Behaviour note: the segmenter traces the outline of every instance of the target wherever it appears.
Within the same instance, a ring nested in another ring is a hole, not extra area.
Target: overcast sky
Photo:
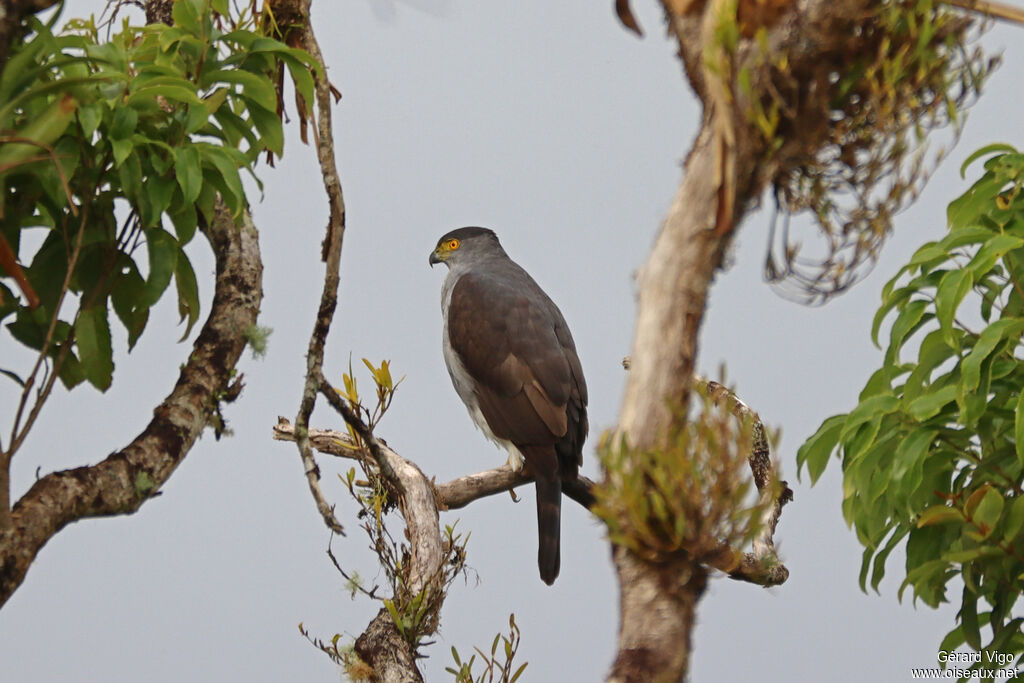
[[[632,273],[642,264],[674,191],[700,114],[653,1],[632,3],[647,36],[640,40],[619,26],[609,1],[475,3],[459,0],[314,2],[314,22],[334,83],[345,95],[335,111],[339,160],[348,210],[340,307],[327,349],[326,373],[338,381],[350,358],[388,359],[404,383],[377,434],[439,481],[500,465],[506,458],[475,429],[449,382],[441,352],[440,288],[445,272],[426,265],[439,235],[461,225],[487,225],[559,305],[574,334],[590,390],[590,433],[583,472],[598,477],[593,446],[617,416],[633,327]],[[339,631],[347,640],[361,632],[380,605],[349,597],[325,553],[329,536],[312,504],[295,447],[269,439],[277,415],[295,417],[303,379],[304,355],[321,288],[320,246],[327,213],[312,149],[302,147],[292,129],[283,162],[262,170],[266,196],[253,206],[266,265],[262,323],[275,329],[265,359],[243,358],[246,392],[225,412],[236,434],[217,442],[208,432],[157,497],[134,516],[81,522],[61,531],[39,555],[24,583],[0,613],[0,679],[7,681],[338,681],[339,670],[299,635],[298,622],[326,641]],[[910,680],[909,667],[935,666],[938,643],[953,624],[954,611],[896,602],[903,556],[893,553],[881,596],[861,593],[857,584],[861,548],[842,520],[839,469],[834,465],[814,489],[795,479],[795,450],[827,416],[848,410],[881,356],[868,337],[881,286],[920,243],[942,235],[946,203],[968,187],[957,175],[960,162],[982,143],[1019,143],[1021,30],[997,27],[983,41],[1007,60],[970,116],[964,138],[914,208],[899,216],[896,232],[871,278],[823,308],[807,308],[782,299],[761,280],[769,212],[754,212],[742,226],[727,270],[717,277],[701,340],[699,367],[713,377],[722,363],[741,397],[783,434],[778,458],[795,494],[775,536],[792,577],[784,586],[768,590],[717,577],[699,607],[691,680],[829,681]],[[498,495],[441,518],[472,534],[469,548],[470,580],[456,582],[443,611],[441,630],[424,666],[427,680],[444,680],[452,645],[467,655],[505,629],[511,611],[523,631],[519,660],[529,662],[525,681],[599,681],[612,663],[617,627],[617,590],[602,527],[568,500],[563,509],[561,574],[552,588],[541,583],[536,570],[536,525],[532,489],[523,489],[520,505]],[[26,490],[37,473],[97,462],[135,437],[172,384],[189,345],[177,343],[175,303],[165,299],[132,355],[119,354],[113,388],[103,396],[88,387],[55,394],[13,467],[15,497]],[[349,537],[333,541],[342,564],[373,580],[376,565],[352,517],[346,517]],[[349,466],[324,459],[324,491],[350,512],[336,474]],[[208,303],[213,263],[199,239],[191,252]],[[16,393],[0,384],[0,417],[9,425]],[[340,427],[339,418],[323,408],[314,413],[315,427]],[[3,333],[0,357],[26,359]],[[99,9],[102,2],[69,1],[69,14]]]

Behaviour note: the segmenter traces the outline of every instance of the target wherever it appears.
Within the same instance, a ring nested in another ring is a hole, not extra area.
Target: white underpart
[[[522,470],[525,460],[523,455],[512,442],[495,436],[489,426],[479,406],[478,400],[472,388],[475,384],[458,355],[451,346],[448,327],[448,311],[451,294],[455,283],[463,271],[452,268],[447,276],[442,289],[442,309],[444,324],[442,336],[444,358],[455,389],[465,405],[473,422],[488,439],[508,452],[507,464],[515,471]]]

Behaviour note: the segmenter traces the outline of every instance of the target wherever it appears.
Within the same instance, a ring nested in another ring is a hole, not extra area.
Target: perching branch
[[[12,528],[0,534],[0,607],[22,582],[36,555],[52,536],[68,524],[84,518],[130,514],[155,495],[184,458],[218,408],[219,397],[231,392],[234,368],[246,344],[246,333],[255,326],[262,296],[262,271],[257,232],[247,211],[243,213],[239,227],[224,204],[218,203],[217,214],[205,232],[216,256],[216,282],[212,308],[172,391],[154,412],[154,419],[130,444],[95,465],[51,473],[38,480],[11,509]]]
[[[457,478],[442,484],[433,484],[435,501],[438,511],[460,509],[479,499],[507,492],[526,484],[533,483],[533,479],[522,472],[513,470],[508,464],[497,468]],[[322,453],[355,460],[372,469],[376,466],[375,459],[366,457],[366,453],[355,444],[347,433],[332,430],[310,429],[308,433],[309,442],[314,449]],[[595,483],[585,477],[580,476],[577,481],[563,481],[563,494],[588,509],[594,504],[592,489]],[[284,417],[279,417],[278,422],[273,428],[273,439],[285,441],[296,441],[295,429]],[[377,447],[386,460],[399,456],[385,444],[377,440]]]
[[[507,465],[460,477],[441,484],[432,484],[436,511],[442,511],[462,508],[479,499],[510,491],[523,485],[533,483],[533,479]],[[713,567],[727,574],[733,579],[765,586],[779,585],[785,582],[789,571],[776,559],[769,534],[768,543],[771,552],[742,553],[726,546],[704,559]],[[322,453],[358,461],[372,471],[376,470],[375,459],[355,443],[347,433],[333,430],[310,429],[308,433],[309,442],[314,449]],[[588,510],[594,505],[593,482],[582,475],[576,480],[563,482],[563,493]],[[285,418],[279,417],[278,422],[273,428],[273,440],[296,441],[295,429]],[[404,460],[385,444],[377,440],[377,447],[382,457],[389,461]],[[783,494],[773,509],[778,511],[791,497],[791,491],[789,497]]]

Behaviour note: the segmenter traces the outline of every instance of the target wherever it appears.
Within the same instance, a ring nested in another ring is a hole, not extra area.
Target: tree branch
[[[710,74],[729,82],[749,60],[752,93],[762,92],[766,86],[764,70],[756,68],[755,59],[763,59],[762,45],[744,39],[716,70],[706,68],[705,57],[721,52],[722,44],[703,44],[717,34],[705,28],[706,14],[723,8],[716,2],[662,0],[672,33],[677,39],[686,74],[706,106],[700,131],[687,158],[684,177],[650,254],[637,279],[637,318],[629,371],[618,428],[633,449],[656,450],[686,410],[709,287],[733,232],[770,177],[773,167],[761,154],[763,142],[745,115],[743,96],[730,89],[725,96],[705,81]],[[705,570],[697,561],[669,566],[646,562],[622,546],[614,546],[613,555],[618,576],[622,609],[617,656],[608,680],[682,680],[687,670],[695,607],[705,587]],[[820,58],[823,51],[850,40],[848,32],[839,30],[850,16],[867,16],[868,0],[807,0],[786,4],[762,26],[769,53],[785,55],[794,74]],[[820,145],[829,124],[823,111],[808,111],[800,129],[799,151],[803,153]],[[749,562],[740,561],[736,573],[756,573],[756,557]],[[722,137],[722,129],[729,129],[728,139]]]
[[[463,508],[478,499],[510,491],[534,480],[506,464],[497,468],[457,478],[442,484],[432,484],[438,510],[449,510]],[[376,464],[346,433],[333,430],[309,429],[308,436],[311,446],[318,451],[329,455],[356,460],[372,468]],[[594,483],[582,475],[577,481],[563,481],[563,493],[589,510],[594,503],[593,489]],[[296,441],[295,429],[284,417],[279,417],[278,422],[273,428],[273,440]],[[377,440],[378,448],[387,458],[400,457],[382,441]]]
[[[227,207],[218,202],[216,217],[205,231],[216,257],[216,283],[212,308],[172,391],[154,412],[154,419],[130,444],[95,465],[51,473],[38,480],[12,509],[12,529],[0,535],[0,607],[17,589],[38,552],[50,538],[68,524],[83,518],[130,514],[155,495],[184,458],[217,409],[219,397],[228,392],[234,369],[246,344],[246,333],[255,325],[262,297],[262,271],[257,232],[247,211],[242,214],[242,225],[237,227]]]
[[[344,530],[324,496],[319,484],[320,472],[305,434],[322,378],[322,366],[326,341],[337,304],[340,281],[340,266],[345,224],[345,206],[335,156],[333,138],[331,88],[326,76],[326,66],[309,18],[311,0],[278,0],[271,5],[279,24],[286,26],[293,35],[282,37],[290,44],[296,40],[316,61],[318,68],[314,74],[316,94],[316,149],[322,177],[329,204],[329,217],[324,247],[325,274],[319,309],[311,336],[307,353],[307,374],[296,419],[299,437],[296,441],[311,494],[318,510],[327,526],[336,533],[344,534]]]

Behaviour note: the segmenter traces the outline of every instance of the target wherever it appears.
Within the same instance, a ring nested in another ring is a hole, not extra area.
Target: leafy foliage
[[[489,655],[478,648],[474,648],[477,652],[464,662],[455,647],[450,648],[456,668],[447,666],[445,671],[452,674],[456,683],[492,683],[496,681],[503,683],[515,683],[528,666],[525,662],[513,670],[513,663],[521,638],[520,630],[511,614],[509,618],[509,632],[507,636],[497,633],[492,642]],[[474,667],[478,655],[485,668],[478,676],[474,676]],[[503,661],[499,662],[499,655],[503,655]],[[499,653],[499,645],[503,646]]]
[[[23,270],[39,304],[26,294],[21,302],[9,286],[0,281],[0,318],[14,338],[52,360],[61,381],[70,388],[86,380],[101,391],[110,387],[113,372],[110,310],[126,331],[129,349],[135,345],[147,325],[150,309],[174,283],[186,337],[199,316],[199,289],[195,272],[184,249],[201,223],[211,220],[218,195],[236,217],[247,205],[240,170],[252,171],[261,152],[282,153],[283,135],[274,78],[279,62],[287,66],[299,92],[309,101],[313,88],[309,55],[260,34],[255,18],[230,17],[227,0],[178,0],[173,7],[174,25],[135,26],[124,20],[120,32],[104,40],[94,20],[74,20],[60,33],[34,19],[30,35],[14,49],[0,77],[0,180],[3,188],[0,236],[27,267]]]
[[[915,598],[933,607],[949,600],[947,591],[956,576],[963,582],[958,624],[941,646],[948,651],[962,645],[1021,656],[1024,651],[1023,619],[1013,615],[1024,584],[1024,398],[1024,359],[1021,355],[1024,311],[1024,155],[1007,145],[992,145],[976,152],[963,167],[987,155],[983,174],[968,191],[948,205],[948,235],[923,246],[883,289],[881,306],[874,319],[872,337],[877,345],[883,321],[891,320],[883,366],[870,377],[853,412],[828,418],[798,452],[798,461],[816,482],[836,451],[841,456],[844,479],[843,514],[865,548],[860,577],[862,589],[879,587],[891,550],[906,541],[906,573],[899,594],[912,587]]]

